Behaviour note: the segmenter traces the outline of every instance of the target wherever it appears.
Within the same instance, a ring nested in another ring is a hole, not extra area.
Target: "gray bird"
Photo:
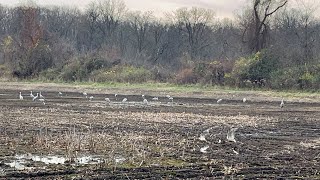
[[[23,97],[20,91],[19,95],[19,99],[22,100],[23,100]]]
[[[30,97],[33,98],[35,97],[32,92],[31,90],[30,95]]]
[[[33,97],[32,101],[35,101],[38,97],[39,92],[38,94],[37,92],[37,95]]]
[[[280,104],[280,108],[283,108],[284,106],[284,99],[282,99]]]

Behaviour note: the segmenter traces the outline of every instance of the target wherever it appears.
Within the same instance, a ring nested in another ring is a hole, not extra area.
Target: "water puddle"
[[[14,168],[18,170],[23,170],[27,169],[25,165],[19,160],[14,160],[13,162],[9,163],[4,163],[7,165],[11,167],[12,168]]]
[[[281,132],[281,130],[269,131],[262,130],[258,132],[245,133],[240,136],[242,136],[246,137],[259,138],[265,138],[275,136],[279,136],[284,133]]]
[[[13,168],[20,170],[30,169],[32,167],[26,167],[27,164],[31,162],[41,162],[47,165],[54,164],[64,164],[68,162],[72,162],[72,165],[82,165],[93,164],[97,164],[102,162],[102,158],[97,156],[85,156],[74,158],[72,159],[61,156],[51,155],[43,156],[28,154],[24,154],[22,155],[18,155],[14,156],[14,160],[8,163],[3,163]],[[117,161],[122,162],[126,160],[122,157]]]
[[[123,157],[121,156],[117,156],[114,158],[116,163],[118,164],[119,162],[120,164],[123,163],[126,159]]]
[[[16,155],[15,158],[19,160],[23,160],[25,161],[30,160],[36,162],[42,162],[46,164],[64,164],[64,163],[66,160],[66,158],[57,156],[40,156],[27,154],[25,155]]]

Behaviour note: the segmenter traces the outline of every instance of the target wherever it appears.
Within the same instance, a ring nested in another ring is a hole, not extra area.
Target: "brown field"
[[[27,178],[44,179],[138,179],[146,178],[153,179],[191,178],[198,179],[213,178],[228,178],[245,179],[255,178],[270,179],[278,178],[291,179],[320,179],[320,102],[316,99],[309,101],[305,101],[297,99],[286,99],[284,109],[279,107],[281,98],[258,95],[253,92],[199,95],[199,93],[171,94],[174,98],[172,102],[165,96],[166,92],[151,92],[145,96],[148,100],[148,104],[142,103],[142,98],[139,90],[125,91],[118,90],[118,96],[117,101],[112,93],[117,90],[98,90],[59,86],[42,87],[34,85],[1,83],[0,92],[0,179],[23,179]],[[41,90],[46,99],[46,105],[38,101],[33,102],[29,96],[31,90],[37,93]],[[227,139],[227,134],[232,134],[230,130],[236,128],[234,142],[232,138]],[[91,102],[82,95],[82,91],[89,91],[87,96],[94,96]],[[159,93],[159,101],[152,101],[151,98]],[[18,100],[20,90],[24,96],[24,100]],[[223,96],[223,101],[217,105],[216,100]],[[106,97],[110,98],[111,103],[104,102]],[[63,95],[58,97],[58,91],[62,91]],[[247,102],[242,102],[242,97],[246,97]],[[121,102],[123,98],[128,98],[127,102]]]

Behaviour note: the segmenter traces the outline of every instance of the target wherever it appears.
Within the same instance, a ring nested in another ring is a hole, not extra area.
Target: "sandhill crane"
[[[209,148],[208,144],[207,146],[200,148],[200,152],[205,153],[207,153],[207,149]]]
[[[222,102],[222,99],[218,99],[217,102],[218,104]]]
[[[243,98],[243,103],[244,103],[248,100],[246,98]]]
[[[208,135],[209,135],[210,131],[212,128],[209,128],[207,129],[200,134],[199,140],[202,141],[207,141],[205,137]]]
[[[153,97],[152,100],[154,101],[158,101],[158,97]]]
[[[41,99],[43,98],[39,99],[37,99],[45,105],[45,99]]]
[[[284,106],[284,101],[283,97],[280,104],[280,108],[283,108]]]
[[[125,98],[121,101],[124,102],[128,101],[127,100],[127,98]]]
[[[112,101],[108,98],[105,98],[105,100],[108,104],[109,103]]]
[[[235,131],[239,128],[232,128],[228,131],[227,136],[227,140],[232,142],[236,142],[235,137]]]
[[[32,101],[34,101],[38,98],[39,94],[38,92],[37,95],[33,97]]]
[[[32,92],[31,90],[30,92],[30,97],[33,98],[35,97]]]
[[[202,141],[207,141],[206,138],[206,134],[200,134],[199,140]]]
[[[19,99],[22,100],[23,100],[23,97],[20,91],[19,95]]]
[[[91,100],[95,97],[91,96],[89,97],[89,101],[93,101]]]
[[[233,151],[236,155],[239,155],[239,151],[238,153],[234,148]]]
[[[39,96],[41,99],[45,99],[43,95],[42,95],[40,91]]]

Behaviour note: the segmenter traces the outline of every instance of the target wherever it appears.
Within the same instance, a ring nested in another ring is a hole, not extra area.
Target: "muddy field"
[[[281,98],[264,97],[259,99],[253,94],[230,94],[224,95],[222,101],[217,103],[220,96],[213,94],[209,97],[200,97],[196,94],[169,98],[162,92],[156,101],[151,99],[157,94],[144,94],[147,101],[143,101],[142,95],[135,92],[123,94],[119,93],[117,97],[112,94],[97,92],[88,93],[87,98],[82,93],[86,90],[64,89],[60,95],[58,87],[54,90],[41,89],[42,95],[46,98],[44,102],[38,100],[32,101],[30,90],[36,95],[40,89],[23,88],[22,92],[23,100],[19,100],[19,91],[5,86],[0,88],[0,179],[23,179],[27,178],[42,179],[136,179],[147,178],[151,179],[192,178],[197,179],[204,178],[267,178],[320,179],[320,104],[316,100],[309,102],[284,99],[284,108],[279,108]],[[109,98],[110,102],[106,102],[105,98]],[[128,98],[126,102],[122,102],[124,98]],[[243,102],[244,97],[247,101]]]

